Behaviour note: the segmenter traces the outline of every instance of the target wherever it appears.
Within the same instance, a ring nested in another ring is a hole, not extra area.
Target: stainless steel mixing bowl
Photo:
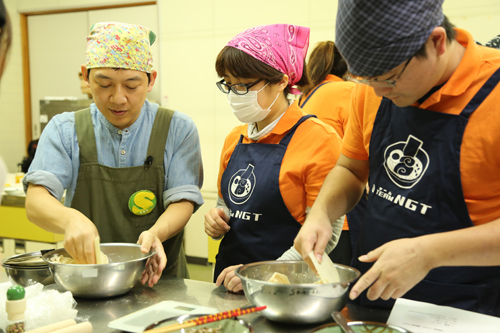
[[[109,262],[108,264],[91,265],[65,264],[49,261],[55,254],[62,255],[66,257],[70,257],[65,249],[59,249],[46,253],[42,258],[47,262],[54,277],[56,284],[65,290],[71,291],[74,296],[85,298],[102,298],[120,295],[127,292],[140,282],[141,275],[145,267],[147,259],[154,255],[154,251],[147,254],[142,253],[138,244],[118,243],[103,243],[101,246],[101,251],[108,256]]]
[[[2,264],[11,283],[25,287],[39,283],[46,285],[54,283],[54,280],[51,272],[47,264],[43,262],[34,264],[28,262],[31,260],[36,259],[41,257],[41,252],[31,252],[28,253],[12,256],[2,260]]]
[[[332,311],[339,311],[346,305],[348,296],[347,292],[349,284],[358,278],[361,272],[346,265],[335,264],[341,279],[341,283],[319,284],[312,284],[320,278],[302,261],[265,261],[253,263],[238,267],[235,272],[241,279],[244,292],[248,300],[255,306],[267,305],[267,308],[259,313],[270,320],[281,322],[307,324],[324,322],[331,319]],[[289,279],[291,284],[286,284],[267,282],[275,272],[286,275]]]
[[[403,328],[392,325],[385,324],[381,323],[371,322],[357,322],[349,322],[348,325],[355,333],[364,333],[368,332],[375,333],[411,333],[411,332]],[[334,323],[330,323],[322,326],[312,331],[311,333],[344,333],[344,330]]]

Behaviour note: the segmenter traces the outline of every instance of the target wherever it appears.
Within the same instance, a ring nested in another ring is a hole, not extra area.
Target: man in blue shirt
[[[140,243],[142,252],[147,253],[153,248],[157,253],[149,262],[143,274],[142,283],[155,284],[162,274],[168,276],[188,277],[185,256],[181,247],[184,227],[192,214],[203,202],[200,190],[203,180],[203,173],[198,132],[191,118],[178,112],[160,108],[146,100],[147,93],[152,90],[158,73],[152,69],[151,45],[155,38],[155,34],[145,27],[115,22],[103,22],[93,26],[87,40],[87,63],[82,68],[83,77],[90,87],[95,103],[85,110],[63,113],[53,118],[42,133],[35,158],[23,181],[27,190],[26,207],[29,220],[47,231],[64,234],[64,247],[77,263],[95,264],[94,239],[99,235],[101,242],[115,242]],[[64,205],[60,201],[66,189]]]

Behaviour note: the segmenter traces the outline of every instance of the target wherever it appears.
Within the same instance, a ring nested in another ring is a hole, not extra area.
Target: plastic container
[[[24,315],[26,308],[25,289],[21,286],[17,285],[10,287],[7,291],[7,297],[6,304],[5,308],[7,313],[7,320],[6,333],[18,333],[25,332],[25,315]]]

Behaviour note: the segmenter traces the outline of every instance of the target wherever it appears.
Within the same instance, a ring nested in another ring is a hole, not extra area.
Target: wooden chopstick
[[[266,309],[266,306],[258,306],[260,307],[240,308],[235,309],[228,311],[219,313],[200,317],[190,320],[184,323],[174,324],[164,327],[156,328],[149,330],[143,332],[145,333],[164,333],[173,332],[179,330],[212,322],[214,322],[238,316],[256,312]]]

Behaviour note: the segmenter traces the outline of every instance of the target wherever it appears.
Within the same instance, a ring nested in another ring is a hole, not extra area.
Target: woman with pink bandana
[[[228,290],[236,292],[242,289],[241,282],[234,271],[241,264],[266,260],[285,259],[302,259],[293,247],[293,241],[317,195],[326,176],[339,157],[341,146],[341,139],[334,130],[311,115],[307,115],[286,96],[300,93],[293,86],[308,84],[308,78],[304,64],[309,42],[309,28],[285,24],[276,24],[251,28],[237,35],[220,52],[216,61],[216,71],[222,79],[216,84],[227,96],[230,108],[236,117],[245,124],[233,129],[226,138],[221,156],[218,183],[218,205],[205,214],[205,232],[215,240],[223,237],[216,260],[214,279],[217,285],[223,284]],[[335,246],[342,228],[342,220],[332,223],[334,237],[330,241],[330,251]]]

